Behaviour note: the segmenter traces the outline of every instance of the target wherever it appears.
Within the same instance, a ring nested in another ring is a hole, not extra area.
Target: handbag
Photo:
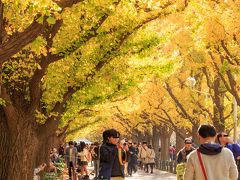
[[[202,157],[200,152],[198,148],[197,153],[198,157],[202,171],[204,176],[205,180],[208,180],[205,168],[203,164]]]

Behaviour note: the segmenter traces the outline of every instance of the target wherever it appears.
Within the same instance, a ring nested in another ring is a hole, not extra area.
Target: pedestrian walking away
[[[216,132],[215,127],[209,124],[204,124],[199,126],[198,132],[198,136],[200,144],[200,147],[189,154],[184,175],[184,180],[237,180],[238,176],[238,172],[237,168],[232,152],[228,149],[220,145],[215,143],[216,136]]]

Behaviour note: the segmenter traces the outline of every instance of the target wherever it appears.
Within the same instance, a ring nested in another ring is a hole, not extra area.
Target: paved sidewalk
[[[154,173],[153,174],[145,173],[145,172],[140,170],[131,177],[126,177],[125,180],[175,180],[177,179],[175,174],[169,173],[167,172],[154,169]]]
[[[154,169],[154,173],[153,174],[147,173],[143,172],[145,171],[139,170],[138,171],[138,172],[134,174],[130,177],[126,177],[125,180],[175,180],[177,179],[175,174],[170,173],[163,171],[159,171],[161,170]],[[66,174],[59,179],[60,180],[69,180],[67,173],[66,171]],[[90,171],[94,168],[89,166],[89,171]],[[91,179],[95,176],[93,175],[91,175],[90,178]]]

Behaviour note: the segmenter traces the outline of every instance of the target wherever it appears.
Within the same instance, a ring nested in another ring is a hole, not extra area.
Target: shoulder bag
[[[202,158],[201,154],[199,150],[197,150],[197,153],[200,164],[202,170],[205,180],[208,180],[205,168],[203,164]]]

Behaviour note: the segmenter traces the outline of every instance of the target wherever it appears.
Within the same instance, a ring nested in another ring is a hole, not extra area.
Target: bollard
[[[173,173],[173,161],[171,161],[170,164],[170,172]]]
[[[174,174],[176,174],[176,168],[177,164],[175,160],[174,162]]]

